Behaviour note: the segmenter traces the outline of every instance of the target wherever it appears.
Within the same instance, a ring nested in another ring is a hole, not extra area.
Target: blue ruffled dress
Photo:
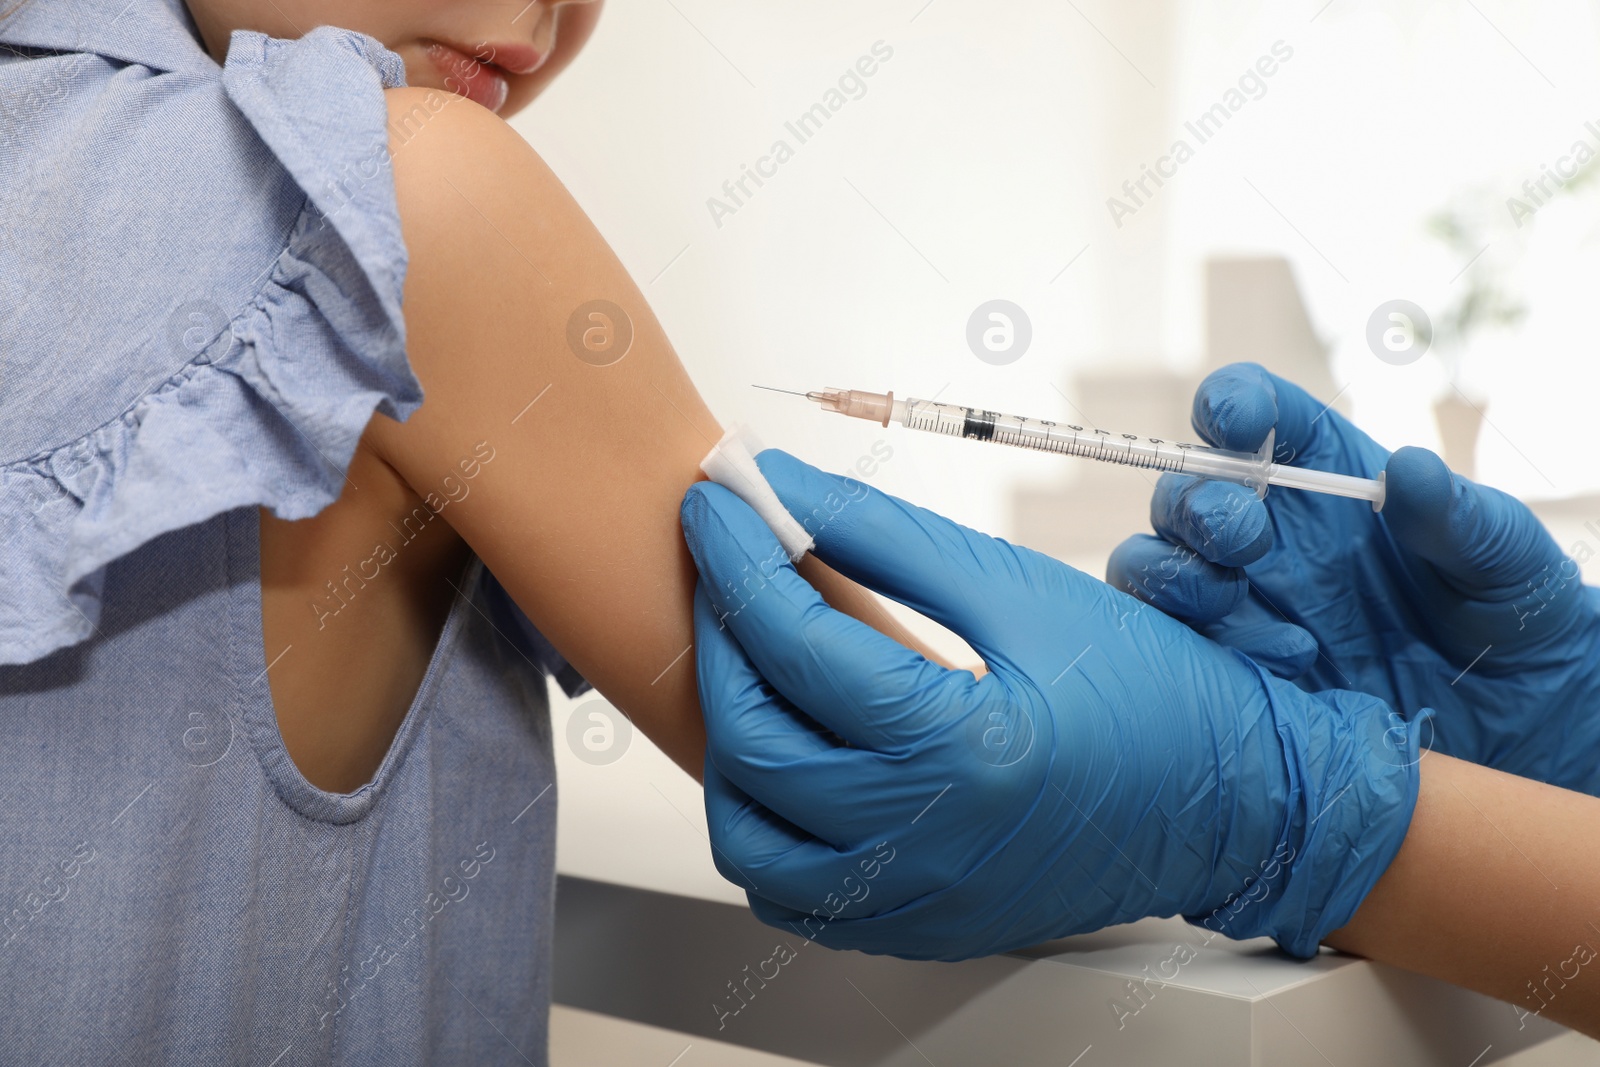
[[[372,782],[347,795],[313,787],[288,758],[270,700],[262,638],[257,506],[290,520],[314,515],[337,498],[359,437],[375,410],[402,421],[424,400],[406,355],[401,296],[407,261],[389,169],[384,88],[404,85],[402,60],[367,35],[323,26],[294,41],[237,31],[221,68],[208,56],[182,0],[29,0],[0,33],[0,1063],[386,1064],[546,1062],[556,813],[546,676],[574,695],[584,686],[473,556],[418,693]]]

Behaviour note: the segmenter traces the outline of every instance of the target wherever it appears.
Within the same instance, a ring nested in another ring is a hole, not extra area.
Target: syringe
[[[1245,453],[996,412],[954,404],[915,399],[895,399],[894,394],[835,388],[802,393],[758,385],[756,387],[805,397],[822,405],[823,410],[878,422],[886,428],[891,420],[912,429],[1094,459],[1102,462],[1209,477],[1245,485],[1264,498],[1270,484],[1371,501],[1374,511],[1381,510],[1385,497],[1384,472],[1375,480],[1273,463],[1274,434],[1270,431],[1259,452]]]

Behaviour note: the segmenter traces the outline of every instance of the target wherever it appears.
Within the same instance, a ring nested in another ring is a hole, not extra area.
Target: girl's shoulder
[[[401,299],[407,260],[388,160],[386,89],[405,85],[403,62],[376,39],[326,26],[293,41],[238,30],[221,67],[204,51],[180,0],[33,0],[0,28],[0,203],[4,217],[22,222],[0,228],[0,503],[6,551],[0,553],[0,664],[28,662],[90,636],[98,620],[101,573],[109,563],[164,533],[252,503],[290,520],[315,514],[338,497],[356,444],[374,410],[405,420],[422,399],[407,357]]]

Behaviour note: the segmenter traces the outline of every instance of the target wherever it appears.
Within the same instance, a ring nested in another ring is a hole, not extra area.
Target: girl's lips
[[[489,42],[479,46],[472,54],[482,62],[495,65],[512,74],[525,75],[533,72],[543,65],[546,57],[531,45],[518,43],[501,43]]]
[[[479,60],[456,48],[434,41],[424,43],[424,52],[445,77],[445,87],[470,99],[491,111],[497,112],[505,103],[509,93],[508,71],[499,66],[502,54],[489,45],[479,50],[495,61]],[[521,46],[505,46],[509,57],[506,62],[514,62],[521,66],[529,61],[529,57],[515,52]],[[542,60],[534,53],[534,68]]]

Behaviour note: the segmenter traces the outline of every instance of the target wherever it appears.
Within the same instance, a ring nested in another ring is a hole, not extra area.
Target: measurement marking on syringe
[[[1139,438],[1123,435],[1126,443],[1119,449],[1109,437],[1101,435],[1090,438],[1081,438],[1074,434],[1069,438],[1054,438],[1048,429],[1037,431],[1024,426],[1020,429],[997,431],[990,440],[1011,446],[1094,459],[1142,469],[1182,471],[1185,454],[1175,457],[1158,451],[1164,443],[1158,439],[1148,439],[1149,444],[1158,450],[1148,455],[1140,455],[1133,447]],[[964,435],[985,439],[969,433]]]

